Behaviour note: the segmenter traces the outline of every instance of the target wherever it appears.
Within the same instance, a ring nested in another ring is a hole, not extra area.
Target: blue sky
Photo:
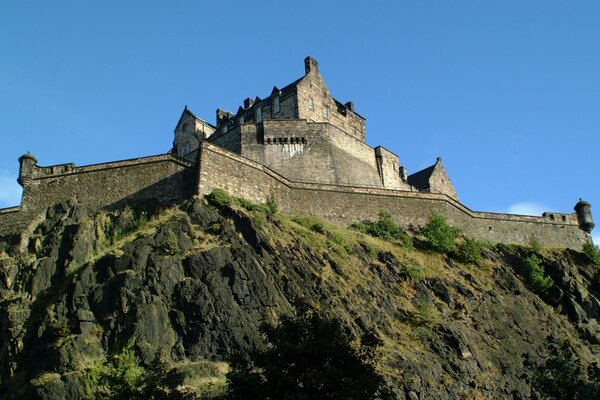
[[[19,1],[0,2],[0,177],[0,208],[18,204],[20,195],[17,158],[29,149],[43,165],[71,162],[81,165],[168,152],[174,127],[184,106],[213,123],[217,106],[235,111],[245,97],[266,96],[275,84],[280,87],[303,75],[303,60],[308,54],[316,58],[333,95],[342,102],[353,101],[358,112],[367,118],[367,141],[372,145],[382,145],[397,153],[410,174],[431,164],[440,155],[463,203],[472,209],[540,214],[544,211],[570,212],[580,196],[591,202],[600,223],[600,194],[598,156],[600,148],[600,2],[594,1],[351,1],[256,2],[148,1]]]

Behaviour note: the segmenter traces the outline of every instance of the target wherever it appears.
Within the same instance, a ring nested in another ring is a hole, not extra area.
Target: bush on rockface
[[[216,187],[210,194],[206,195],[207,201],[214,206],[221,208],[230,207],[239,207],[247,211],[252,213],[256,221],[259,225],[264,226],[268,218],[272,218],[278,211],[278,206],[273,196],[268,198],[265,203],[257,203],[243,198],[232,196],[224,190]]]
[[[583,250],[584,254],[596,265],[600,265],[600,248],[596,245],[594,245],[591,241],[584,243]]]
[[[430,215],[428,222],[423,229],[422,232],[426,239],[428,240],[429,244],[434,251],[442,253],[449,253],[455,251],[455,242],[461,231],[461,229],[450,226],[442,215],[434,213]]]
[[[351,228],[363,233],[388,241],[396,241],[400,243],[405,247],[412,248],[412,238],[408,235],[404,229],[395,223],[391,214],[383,210],[379,211],[379,217],[378,221],[365,221],[351,224]]]
[[[476,263],[481,259],[482,255],[482,244],[477,240],[465,237],[463,242],[458,246],[458,250],[457,254],[459,259],[464,262],[469,263]]]
[[[528,257],[523,260],[523,265],[525,273],[526,280],[530,287],[537,293],[545,293],[551,288],[554,283],[551,277],[545,275],[544,269],[541,263],[541,259],[535,255],[533,255]]]

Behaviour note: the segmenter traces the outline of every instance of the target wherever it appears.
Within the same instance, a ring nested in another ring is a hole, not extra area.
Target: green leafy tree
[[[450,226],[442,215],[434,213],[430,215],[428,222],[423,229],[422,233],[429,242],[431,248],[435,251],[443,253],[448,253],[454,251],[456,238],[460,234],[461,230],[457,228]]]
[[[233,400],[279,400],[362,399],[392,399],[393,397],[382,376],[377,373],[373,365],[375,350],[381,343],[374,334],[367,334],[362,338],[360,347],[356,348],[351,345],[352,339],[348,332],[337,319],[330,319],[305,306],[300,306],[295,318],[285,316],[277,326],[265,326],[261,328],[269,344],[266,350],[252,352],[249,359],[239,355],[231,359],[231,369],[227,376],[229,384],[228,392],[225,398]]]
[[[533,395],[533,399],[558,400],[595,400],[600,399],[600,369],[594,364],[589,367],[585,370],[567,342],[561,346],[552,345],[552,350],[555,355],[546,360],[544,364],[535,371],[532,381]]]

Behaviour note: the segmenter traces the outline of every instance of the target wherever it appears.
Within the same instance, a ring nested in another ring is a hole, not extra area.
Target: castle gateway
[[[533,236],[543,245],[579,249],[591,239],[589,234],[594,227],[589,203],[580,200],[575,207],[575,213],[545,213],[541,216],[526,216],[472,211],[461,203],[440,159],[427,168],[409,175],[396,154],[380,146],[373,148],[366,143],[365,119],[356,111],[352,102],[342,103],[333,97],[319,72],[317,61],[307,56],[304,63],[305,75],[281,89],[274,87],[267,98],[246,98],[235,113],[217,109],[215,126],[199,118],[185,107],[175,129],[173,148],[167,154],[79,167],[71,163],[44,167],[38,166],[35,157],[28,153],[19,158],[20,170],[18,181],[24,188],[21,206],[0,210],[0,235],[22,233],[26,236],[33,223],[45,217],[47,206],[74,198],[92,212],[121,207],[131,202],[148,201],[168,205],[196,195],[206,195],[216,188],[222,188],[234,195],[258,201],[274,198],[282,212],[315,215],[335,223],[345,224],[366,219],[376,219],[380,210],[388,210],[403,227],[423,226],[433,212],[444,215],[451,224],[461,228],[467,236],[496,242],[528,244]]]

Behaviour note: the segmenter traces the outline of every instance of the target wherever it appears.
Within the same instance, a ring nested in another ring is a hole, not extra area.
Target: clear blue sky
[[[16,184],[18,156],[30,149],[42,165],[71,162],[81,165],[162,153],[170,149],[173,129],[184,106],[212,123],[217,106],[235,111],[245,97],[267,96],[274,84],[280,87],[303,75],[303,58],[308,55],[315,57],[334,96],[344,103],[352,99],[358,112],[367,118],[367,141],[372,145],[382,145],[397,153],[410,174],[433,163],[440,155],[463,203],[474,210],[530,212],[552,211],[570,212],[580,196],[591,202],[600,226],[600,194],[598,157],[600,134],[600,1],[315,1],[292,2],[274,1],[46,1],[1,1],[0,7],[0,208],[18,204],[21,190]]]

